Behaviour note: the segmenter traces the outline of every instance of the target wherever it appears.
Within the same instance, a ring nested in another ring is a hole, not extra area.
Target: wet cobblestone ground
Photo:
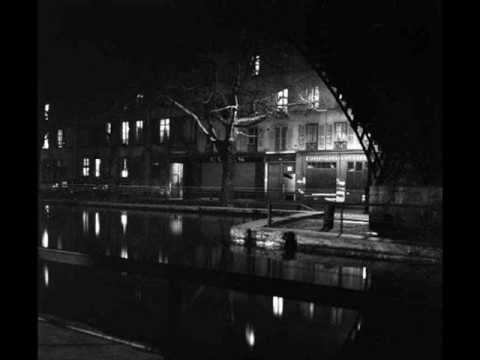
[[[303,219],[281,224],[275,227],[284,228],[290,228],[308,230],[317,231],[321,231],[323,224],[323,218],[311,218],[309,219]],[[346,219],[343,223],[343,232],[345,233],[363,235],[367,236],[370,231],[369,226],[367,221],[350,220]],[[335,220],[334,226],[329,232],[333,233],[340,232],[340,221],[336,219]]]

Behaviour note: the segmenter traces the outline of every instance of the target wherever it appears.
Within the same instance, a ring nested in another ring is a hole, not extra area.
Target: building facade
[[[245,88],[261,89],[270,109],[260,122],[236,128],[234,184],[236,198],[243,198],[296,200],[305,198],[346,200],[356,202],[362,201],[367,179],[367,161],[357,138],[335,100],[319,77],[304,64],[298,55],[283,56],[277,52],[264,51],[251,57],[251,78],[244,83]],[[113,111],[80,121],[63,128],[60,120],[52,121],[45,107],[41,161],[42,183],[58,183],[108,185],[148,189],[173,198],[186,198],[217,197],[221,187],[222,165],[215,147],[200,130],[191,116],[177,107],[157,104],[144,94],[136,93]],[[268,67],[276,58],[288,58],[288,66],[283,66],[283,75],[277,76]]]

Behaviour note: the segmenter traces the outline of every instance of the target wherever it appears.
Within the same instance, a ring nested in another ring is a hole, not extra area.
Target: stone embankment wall
[[[443,213],[442,209],[443,199],[443,187],[417,187],[383,186],[372,186],[370,189],[370,226],[371,230],[379,232],[389,236],[393,234],[413,234],[420,237],[429,238],[435,237],[441,242],[442,234],[442,229]]]

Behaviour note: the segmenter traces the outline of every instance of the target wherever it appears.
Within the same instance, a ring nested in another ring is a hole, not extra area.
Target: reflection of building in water
[[[42,247],[47,248],[48,248],[49,242],[48,232],[45,228],[42,236]]]
[[[86,235],[88,233],[89,229],[89,222],[88,213],[87,211],[83,211],[82,216],[83,231]]]
[[[49,270],[47,266],[48,265],[44,265],[43,271],[44,279],[44,283],[47,288],[49,285]]]
[[[95,235],[98,237],[100,234],[100,221],[99,212],[95,212]]]
[[[332,325],[337,326],[341,325],[343,313],[343,309],[341,308],[331,307],[331,318],[330,316],[331,323]]]
[[[121,252],[120,257],[124,259],[128,259],[128,250],[127,245],[122,245],[121,248]]]
[[[135,291],[135,299],[137,302],[141,302],[142,298],[142,292],[140,288],[136,288]]]
[[[362,290],[365,288],[366,276],[366,267],[341,267],[342,281],[342,287],[343,287],[355,290]]]
[[[128,219],[127,218],[127,214],[126,212],[122,212],[121,215],[121,222],[123,233],[124,236],[126,233]]]
[[[183,230],[183,217],[180,215],[175,214],[170,217],[170,230],[173,235],[181,235]]]
[[[274,296],[272,302],[273,300],[273,312],[274,316],[279,317],[281,317],[283,314],[283,298],[281,297]]]
[[[315,304],[312,302],[301,302],[300,305],[301,311],[306,318],[310,319],[310,320],[314,318],[315,308]]]
[[[321,264],[314,264],[314,279],[315,283],[329,286],[333,286],[351,289],[354,290],[363,290],[366,288],[367,280],[367,272],[366,267],[336,266],[331,267]]]
[[[159,249],[159,251],[158,262],[161,263],[168,264],[168,257],[165,253],[164,255],[161,249]]]
[[[249,347],[252,349],[255,343],[255,335],[253,326],[251,324],[247,323],[245,331],[245,335],[246,341]]]

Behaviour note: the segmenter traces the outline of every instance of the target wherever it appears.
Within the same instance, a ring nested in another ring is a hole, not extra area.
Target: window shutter
[[[354,132],[350,124],[348,122],[347,125],[347,140],[349,145],[352,145],[353,143],[354,136]]]
[[[298,125],[298,144],[300,148],[300,149],[304,149],[305,145],[305,125]]]
[[[331,124],[327,124],[326,127],[326,148],[328,149],[332,149],[333,147],[333,138],[332,140],[333,132],[333,125]]]
[[[282,127],[281,132],[281,151],[286,150],[287,142],[287,135],[288,127]]]
[[[325,150],[325,125],[321,124],[323,125],[319,125],[319,132],[318,149],[321,150]]]

